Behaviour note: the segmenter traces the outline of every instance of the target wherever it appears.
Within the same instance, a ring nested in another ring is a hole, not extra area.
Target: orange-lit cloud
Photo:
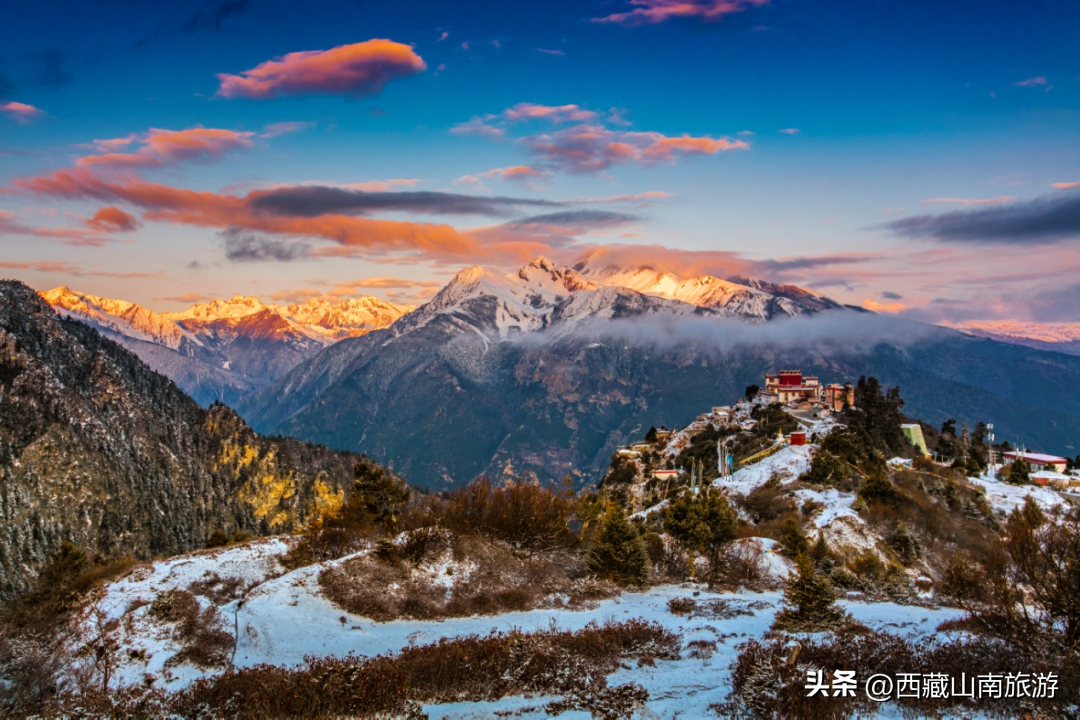
[[[132,136],[110,140],[97,140],[92,144],[99,149],[114,150],[137,142],[143,146],[134,152],[123,153],[112,151],[82,157],[77,160],[77,166],[99,166],[134,169],[159,167],[186,161],[218,160],[228,151],[249,147],[253,144],[251,138],[254,134],[250,132],[238,132],[224,129],[195,127],[179,131],[152,129],[144,136]]]
[[[19,235],[58,240],[67,245],[98,247],[110,242],[110,238],[71,228],[42,228],[27,226],[17,221],[13,213],[0,210],[0,235]]]
[[[1053,188],[1060,189],[1067,189],[1080,188],[1080,182],[1058,182],[1051,185]]]
[[[880,312],[892,314],[907,309],[907,305],[902,302],[884,303],[880,303],[870,299],[864,299],[861,304],[865,309],[875,312]]]
[[[140,278],[162,277],[163,273],[159,272],[151,273],[124,273],[88,270],[71,263],[48,261],[38,262],[0,262],[0,269],[25,270],[36,272],[77,276],[81,277],[85,276],[127,279]]]
[[[549,178],[552,173],[525,165],[518,165],[504,168],[496,168],[473,175],[464,175],[454,180],[454,184],[465,185],[478,185],[482,179],[497,179],[505,181],[515,181],[531,186],[531,180]]]
[[[100,232],[123,232],[132,231],[140,227],[141,223],[133,216],[114,206],[108,206],[100,209],[89,219],[84,222],[89,227]]]
[[[0,112],[7,115],[22,124],[27,124],[43,116],[43,111],[38,108],[28,104],[12,101],[4,102],[0,101]]]
[[[416,178],[396,178],[384,180],[342,184],[341,187],[368,192],[386,192],[396,188],[405,187],[416,185],[420,180]]]
[[[522,102],[504,111],[502,117],[511,121],[543,119],[558,123],[567,122],[579,122],[592,120],[596,118],[596,113],[582,108],[575,104],[556,106],[543,105],[534,103]]]
[[[380,93],[387,82],[423,71],[427,66],[410,46],[385,39],[374,39],[363,42],[340,46],[327,50],[294,52],[263,63],[238,75],[219,74],[220,87],[218,93],[221,97],[259,99],[298,95],[321,94],[345,94],[355,96],[368,96]]]
[[[614,23],[626,26],[635,26],[660,23],[673,18],[695,18],[708,21],[717,21],[728,15],[742,12],[754,7],[765,5],[770,0],[630,0],[629,4],[635,6],[634,9],[597,18],[593,18],[592,22],[605,23]]]

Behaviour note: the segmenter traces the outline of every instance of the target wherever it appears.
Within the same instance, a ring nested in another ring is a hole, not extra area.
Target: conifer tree
[[[791,632],[814,632],[838,628],[848,620],[847,614],[837,605],[834,591],[830,582],[824,575],[817,572],[809,556],[803,553],[796,558],[797,573],[786,582],[784,593],[784,608],[777,614],[773,625],[773,629]]]
[[[360,462],[355,466],[354,477],[353,494],[346,506],[342,508],[342,518],[348,521],[356,521],[373,520],[381,524],[393,525],[397,515],[410,496],[409,488],[383,468],[373,464]]]
[[[691,555],[691,568],[695,567],[692,559],[697,553],[706,555],[715,571],[722,548],[736,538],[738,525],[737,516],[724,497],[715,489],[707,487],[698,495],[684,493],[664,510],[664,527]]]
[[[602,578],[611,580],[621,585],[641,586],[647,583],[649,571],[649,560],[646,547],[636,529],[628,521],[624,510],[618,502],[611,502],[608,506],[602,525],[592,538],[592,543],[587,556],[587,566],[591,572]]]
[[[807,552],[809,549],[809,544],[806,536],[801,529],[797,519],[794,517],[789,516],[782,521],[780,531],[780,537],[779,541],[786,555],[794,557]]]
[[[1008,482],[1017,485],[1030,483],[1030,466],[1023,458],[1018,458],[1010,467],[1008,475]]]
[[[814,566],[818,571],[826,573],[831,571],[834,564],[832,552],[828,545],[823,533],[823,531],[819,530],[818,537],[809,554],[811,560]]]

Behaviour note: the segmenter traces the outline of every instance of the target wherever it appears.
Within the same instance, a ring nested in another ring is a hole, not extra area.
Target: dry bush
[[[159,594],[151,604],[148,613],[158,620],[175,625],[174,637],[181,646],[180,651],[166,662],[166,667],[189,662],[201,668],[219,667],[225,664],[234,644],[233,636],[222,628],[220,616],[216,608],[212,606],[202,609],[195,595],[185,590],[176,590]]]
[[[690,617],[697,605],[695,599],[684,597],[678,597],[670,599],[667,605],[668,609],[672,614]]]
[[[583,709],[598,717],[627,717],[649,697],[645,691],[635,686],[607,687],[606,676],[617,669],[624,659],[647,658],[677,659],[679,651],[679,637],[655,624],[634,620],[622,624],[591,625],[574,634],[553,629],[530,634],[519,631],[441,640],[431,645],[405,649],[399,655],[360,659],[314,659],[297,669],[263,666],[229,671],[217,677],[199,680],[187,689],[166,699],[162,706],[171,714],[187,717],[254,718],[277,717],[419,717],[422,704],[493,700],[512,695],[556,695],[562,697],[547,707],[554,714],[570,709]]]
[[[844,718],[860,715],[873,715],[882,707],[869,700],[861,685],[853,697],[807,697],[805,686],[808,669],[821,669],[826,671],[856,669],[860,682],[879,672],[895,678],[900,673],[943,673],[959,679],[963,672],[969,679],[985,673],[1057,673],[1060,683],[1055,699],[1013,698],[967,700],[959,696],[947,699],[905,698],[890,702],[908,715],[927,717],[950,715],[966,716],[974,712],[996,716],[1054,716],[1075,705],[1080,687],[1080,655],[1046,647],[1026,649],[1018,644],[982,637],[967,637],[943,642],[931,636],[913,640],[886,633],[841,633],[819,639],[802,638],[797,645],[781,639],[770,641],[752,640],[742,645],[732,669],[732,690],[725,702],[712,706],[713,711],[724,717],[751,718]]]
[[[674,614],[687,616],[688,618],[701,617],[713,620],[728,620],[741,616],[753,616],[755,611],[771,607],[768,603],[760,601],[747,601],[724,598],[711,598],[703,600],[696,600],[692,598],[681,597],[672,599],[668,603],[668,610]]]
[[[652,532],[646,532],[642,538],[649,556],[651,580],[656,583],[675,583],[682,582],[690,575],[691,569],[689,557],[672,537]]]
[[[516,553],[526,555],[562,548],[572,548],[578,541],[577,534],[569,527],[574,505],[569,498],[537,483],[509,482],[500,487],[494,486],[488,479],[481,477],[450,495],[441,521],[444,526],[458,533],[477,533],[506,542]]]
[[[244,595],[246,590],[242,579],[233,577],[227,578],[222,578],[216,573],[207,573],[204,577],[190,584],[188,589],[191,593],[206,597],[217,605],[223,605]]]
[[[788,495],[788,491],[776,480],[771,480],[756,488],[746,495],[737,497],[736,503],[750,515],[755,524],[775,520],[785,515],[795,512],[797,507],[796,502]]]
[[[761,552],[749,543],[733,543],[724,548],[718,556],[715,571],[710,574],[710,583],[713,587],[731,589],[745,588],[756,591],[762,591],[778,587],[780,581],[767,577]]]
[[[587,579],[579,559],[568,553],[549,552],[529,559],[518,555],[502,543],[475,536],[454,536],[443,530],[421,529],[404,534],[400,542],[381,541],[382,551],[363,554],[326,569],[319,575],[319,583],[326,597],[346,611],[381,622],[400,618],[433,619],[495,614],[544,606],[579,606],[617,594],[619,590],[611,584]]]
[[[353,527],[320,526],[309,530],[302,535],[299,540],[279,561],[289,571],[319,563],[337,559],[364,549],[373,531],[369,529],[360,529]]]

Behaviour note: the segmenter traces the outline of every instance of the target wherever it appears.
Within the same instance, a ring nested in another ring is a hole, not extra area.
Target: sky
[[[1013,320],[1027,324],[1080,321],[1080,2],[1004,1],[614,0],[533,3],[210,0],[76,2],[7,0],[0,37],[0,272],[42,290],[61,285],[166,311],[238,292],[284,303],[370,294],[405,304],[426,301],[460,269],[477,264],[508,272],[541,254],[566,263],[581,260],[647,265],[686,276],[753,277],[805,286],[847,303],[929,322]]]

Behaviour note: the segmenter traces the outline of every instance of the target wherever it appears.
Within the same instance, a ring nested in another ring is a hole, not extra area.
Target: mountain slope
[[[274,380],[299,363],[342,338],[359,336],[376,328],[388,325],[413,307],[392,304],[370,297],[354,298],[335,305],[319,299],[284,307],[263,303],[256,297],[236,295],[229,299],[196,304],[182,312],[160,314],[127,301],[102,298],[61,287],[41,294],[61,314],[83,321],[140,356],[151,367],[172,379],[203,406],[219,401],[232,405],[243,395]]]
[[[167,379],[149,369],[141,360],[83,323],[58,317],[44,300],[20,282],[0,281],[0,595],[7,596],[25,587],[34,569],[66,539],[106,555],[132,554],[143,558],[201,548],[212,529],[261,533],[290,531],[341,502],[351,483],[353,465],[367,460],[289,439],[268,439],[257,436],[235,413],[220,404],[204,410]]]
[[[504,275],[478,268],[464,270],[432,301],[386,329],[337,344],[241,402],[238,409],[259,430],[290,435],[370,454],[420,485],[460,484],[483,472],[495,476],[522,474],[555,481],[572,472],[596,480],[618,445],[642,434],[651,425],[682,425],[695,418],[703,404],[727,404],[779,367],[799,367],[829,383],[873,374],[888,384],[900,384],[910,413],[936,423],[952,417],[970,424],[983,420],[998,423],[999,437],[1024,440],[1029,447],[1073,455],[1080,432],[1080,397],[1061,389],[1080,386],[1080,359],[967,337],[952,331],[844,309],[776,315],[769,321],[757,313],[732,319],[723,308],[706,308],[600,283],[574,270],[539,259],[516,274]]]
[[[976,337],[985,337],[1004,342],[1027,346],[1033,348],[1080,355],[1080,323],[1025,323],[1013,321],[970,321],[956,324],[944,323],[944,325]]]

